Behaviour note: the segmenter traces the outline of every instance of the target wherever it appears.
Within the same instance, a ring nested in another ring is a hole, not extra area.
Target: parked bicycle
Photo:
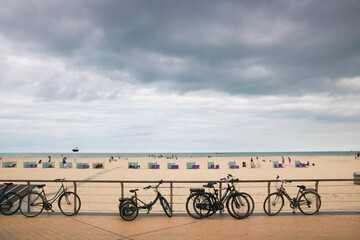
[[[238,192],[235,187],[234,183],[238,181],[238,179],[234,179],[230,173],[226,178],[222,178],[221,181],[227,181],[227,188],[217,189],[213,186],[217,183],[215,182],[210,182],[202,187],[209,188],[211,192],[205,192],[205,189],[190,189],[190,194],[186,202],[186,209],[188,214],[195,219],[199,219],[211,216],[217,211],[220,211],[220,213],[224,210],[225,204],[228,211],[231,216],[237,219],[242,219],[248,217],[253,211],[254,204],[252,198],[249,194],[245,193]],[[223,196],[218,193],[222,190],[226,190]],[[249,200],[252,202],[252,206],[250,205]]]
[[[299,189],[296,197],[291,198],[284,188],[284,184],[291,183],[291,181],[278,179],[280,178],[277,175],[277,180],[281,181],[281,186],[277,190],[277,191],[268,195],[264,202],[263,208],[266,214],[270,216],[273,216],[279,213],[282,209],[284,205],[284,195],[289,202],[290,202],[290,206],[293,210],[294,215],[297,207],[302,213],[307,215],[311,215],[319,211],[321,204],[321,199],[319,194],[312,188],[307,188],[303,185],[299,185],[297,186]]]
[[[136,189],[130,190],[130,193],[134,193],[134,195],[129,198],[120,198],[119,201],[120,201],[119,208],[120,215],[123,219],[127,221],[131,221],[135,219],[137,217],[139,208],[140,209],[147,209],[147,215],[152,209],[153,205],[159,200],[162,207],[167,216],[170,217],[172,216],[172,210],[168,202],[162,195],[158,190],[159,186],[163,183],[162,179],[156,186],[152,186],[150,185],[142,189],[147,190],[151,188],[154,189],[155,193],[157,194],[155,199],[147,204],[138,198],[137,193],[137,191],[140,189]]]
[[[20,206],[20,210],[23,215],[27,217],[34,217],[38,215],[45,209],[45,210],[54,212],[52,208],[52,204],[58,199],[58,206],[62,213],[67,216],[72,216],[78,213],[81,206],[81,202],[79,197],[76,193],[68,191],[64,184],[65,178],[61,179],[55,179],[55,182],[60,182],[61,186],[55,196],[50,199],[48,199],[44,189],[45,184],[35,186],[37,189],[41,189],[40,193],[33,191],[24,195],[21,201]]]
[[[15,213],[19,210],[20,204],[20,200],[21,200],[20,196],[16,193],[12,192],[6,192],[9,186],[13,185],[13,183],[4,183],[4,186],[0,194],[0,212],[5,215],[11,215]]]

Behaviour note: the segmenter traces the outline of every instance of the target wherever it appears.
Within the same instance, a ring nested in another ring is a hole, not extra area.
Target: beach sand
[[[12,161],[17,161],[17,168],[0,168],[0,180],[53,180],[57,178],[65,178],[69,180],[82,180],[151,181],[157,181],[161,180],[168,181],[211,181],[218,180],[230,174],[241,180],[274,180],[278,174],[282,179],[348,179],[353,178],[353,172],[360,172],[360,160],[356,160],[354,156],[291,156],[291,164],[285,155],[285,168],[272,168],[272,161],[282,162],[282,157],[259,157],[258,161],[253,157],[255,166],[258,162],[262,167],[251,168],[250,157],[212,157],[167,159],[163,158],[117,158],[109,164],[108,158],[77,158],[77,163],[90,163],[90,169],[59,169],[59,163],[63,159],[53,157],[52,160],[55,164],[55,168],[23,168],[23,162],[38,162],[40,158],[3,158],[1,162]],[[322,196],[323,203],[322,208],[333,209],[360,209],[359,196],[360,185],[355,185],[351,182],[325,182],[319,184],[319,192]],[[104,183],[81,183],[78,190],[82,200],[84,208],[96,212],[99,207],[103,211],[116,211],[117,200],[121,193],[119,183],[114,184]],[[262,211],[262,204],[267,194],[267,183],[243,183],[238,187],[252,195],[256,203],[256,211]],[[184,204],[190,187],[202,187],[201,183],[174,184],[174,209],[180,211],[184,211]],[[128,189],[135,187],[140,188],[147,186],[146,183],[132,183],[125,186],[125,195],[129,196]],[[304,163],[309,162],[316,165],[305,168],[297,168],[293,165],[297,160]],[[200,169],[186,169],[186,162],[195,162],[200,165]],[[296,185],[301,183],[288,184],[290,194],[294,195],[297,191]],[[99,162],[104,163],[105,169],[92,169],[92,163]],[[156,162],[160,165],[160,169],[148,169],[148,162]],[[128,169],[128,162],[138,162],[140,169]],[[106,196],[107,206],[96,206],[97,203],[103,201],[99,194]],[[167,162],[179,164],[179,169],[167,169]],[[220,165],[220,169],[207,169],[208,162],[212,162],[216,165]],[[234,161],[239,165],[239,169],[229,169],[228,163]],[[150,200],[155,194],[140,191],[139,194],[147,195]],[[169,188],[162,188],[162,193],[169,196]],[[314,183],[304,182],[308,187],[315,187]],[[276,191],[274,183],[270,192]],[[48,183],[55,188],[57,183]],[[246,168],[242,167],[242,162],[246,162]],[[74,162],[72,158],[68,158],[68,162]],[[77,166],[73,163],[73,167]]]

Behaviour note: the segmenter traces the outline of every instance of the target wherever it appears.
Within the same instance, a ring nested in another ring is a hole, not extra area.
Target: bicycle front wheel
[[[247,199],[243,194],[239,193],[235,193],[228,199],[227,204],[227,209],[230,215],[235,218],[238,219],[243,219],[249,216],[250,209],[250,205],[248,200]]]
[[[0,199],[0,212],[5,215],[11,215],[15,213],[19,210],[20,206],[20,202],[21,200],[19,195],[11,192],[6,194]]]
[[[76,193],[70,192],[64,192],[59,199],[58,204],[59,208],[64,215],[68,216],[72,216],[78,213],[80,209],[81,205],[81,203],[80,199]]]
[[[138,213],[138,208],[134,202],[132,201],[128,201],[120,205],[119,209],[120,213],[120,217],[121,216],[123,220],[127,221],[131,221],[135,219],[137,217]]]
[[[270,216],[273,216],[279,213],[282,209],[284,205],[284,199],[282,195],[278,193],[272,193],[265,199],[263,207],[266,214]]]
[[[315,192],[305,192],[300,196],[298,204],[298,208],[299,208],[301,212],[307,215],[311,215],[319,211],[321,204],[321,200],[319,195]]]
[[[160,200],[160,202],[164,211],[168,217],[171,217],[172,215],[172,210],[167,200],[163,197],[161,197]]]
[[[20,205],[20,211],[24,216],[29,217],[34,217],[38,215],[43,211],[44,207],[44,201],[43,196],[37,193],[33,192],[31,193],[25,194],[21,200]]]

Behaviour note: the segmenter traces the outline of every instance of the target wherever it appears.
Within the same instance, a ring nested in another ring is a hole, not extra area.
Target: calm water
[[[301,152],[223,152],[215,153],[217,152],[197,153],[84,153],[80,152],[76,153],[76,157],[81,158],[109,157],[113,156],[114,157],[147,157],[150,155],[161,156],[169,156],[169,157],[173,155],[179,157],[209,157],[207,156],[216,157],[239,157],[274,156],[352,156],[356,154],[360,151],[329,151]],[[0,153],[0,157],[26,157],[47,158],[48,156],[55,157],[60,157],[62,154],[67,157],[74,157],[74,153],[70,152],[65,153]]]

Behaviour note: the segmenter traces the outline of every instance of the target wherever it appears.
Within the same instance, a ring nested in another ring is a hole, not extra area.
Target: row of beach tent
[[[45,168],[55,168],[55,162],[44,162],[40,163],[34,162],[24,162],[23,164],[23,168],[36,168],[40,167]],[[16,161],[14,162],[2,162],[2,168],[13,168],[17,167],[17,163]],[[76,166],[74,166],[78,169],[86,169],[90,168],[90,164],[88,163],[76,163]],[[64,164],[63,162],[59,162],[59,168],[73,168],[73,162],[67,162]],[[104,168],[104,164],[100,163],[94,163],[92,166],[92,168],[98,168],[96,169],[103,168]]]
[[[189,169],[199,169],[200,167],[201,166],[195,163],[197,162],[187,162],[186,164],[186,168]],[[148,169],[159,169],[161,165],[156,162],[149,162],[148,165]],[[138,162],[128,162],[128,168],[131,169],[136,169],[140,168],[140,164],[139,166]],[[207,167],[209,169],[219,169],[220,167],[220,165],[218,165],[213,162],[208,162]],[[167,163],[167,169],[179,169],[179,165],[178,165],[175,163]],[[239,169],[239,165],[236,165],[236,162],[228,162],[229,168],[232,169]],[[243,162],[243,167],[246,167],[246,162]],[[251,166],[254,167],[255,167],[255,165]],[[260,167],[259,164],[258,167]]]

